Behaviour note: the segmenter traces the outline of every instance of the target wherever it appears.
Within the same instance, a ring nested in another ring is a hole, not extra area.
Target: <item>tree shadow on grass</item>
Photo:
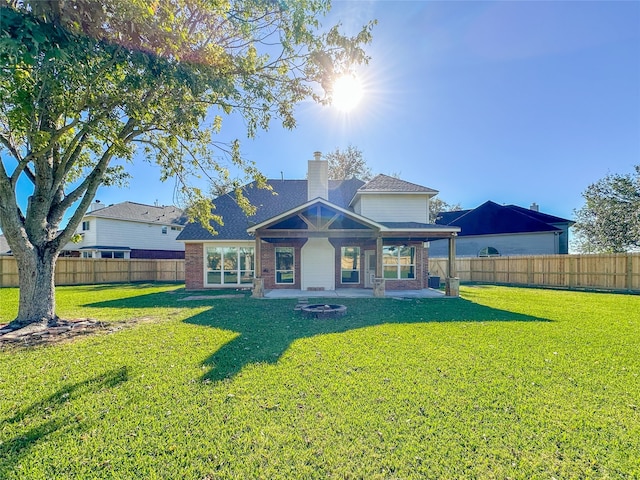
[[[299,339],[333,333],[340,333],[355,329],[393,323],[402,324],[444,322],[548,322],[549,320],[484,306],[461,298],[419,299],[406,300],[363,298],[353,299],[341,298],[340,302],[348,307],[345,317],[324,319],[308,318],[298,311],[293,311],[297,300],[259,300],[250,298],[198,300],[187,302],[177,302],[163,294],[151,294],[138,298],[131,298],[90,305],[100,307],[124,308],[141,305],[195,307],[211,307],[205,311],[186,319],[185,323],[222,329],[239,333],[236,337],[211,355],[204,363],[212,368],[204,375],[203,380],[218,381],[232,378],[247,365],[255,363],[276,363],[293,342]],[[317,298],[314,303],[335,302],[335,298],[331,300]]]
[[[77,419],[82,417],[75,413],[67,415],[62,415],[57,412],[66,402],[71,401],[85,395],[108,388],[112,388],[128,380],[127,366],[124,366],[86,380],[65,386],[50,396],[16,412],[13,416],[0,420],[0,432],[12,424],[21,423],[27,425],[36,424],[30,428],[23,430],[13,438],[0,442],[0,478],[5,478],[28,452],[40,442],[53,433],[63,428],[73,428],[87,431],[88,427]]]

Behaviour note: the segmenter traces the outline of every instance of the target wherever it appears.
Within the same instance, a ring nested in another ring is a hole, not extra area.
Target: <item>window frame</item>
[[[361,282],[361,250],[360,246],[341,246],[340,269],[340,283],[347,285],[359,285]],[[356,258],[357,260],[357,269],[346,269],[343,267],[345,258],[351,260],[349,259]],[[355,272],[357,275],[357,281],[344,281],[344,276],[345,272],[351,272],[351,277]],[[357,255],[345,257],[345,250],[352,249],[357,250]]]
[[[296,267],[295,254],[295,247],[275,247],[274,252],[274,269],[275,283],[278,285],[295,285],[295,271]],[[279,251],[284,251],[286,250],[290,251],[292,263],[291,264],[291,268],[287,269],[278,269],[278,257]],[[280,274],[291,272],[291,281],[289,282],[278,281]]]
[[[239,286],[252,284],[255,274],[255,247],[247,245],[204,245],[204,286],[216,287]],[[210,266],[209,256],[215,252],[220,256],[220,269],[213,270]],[[250,269],[243,268],[242,261],[247,259],[247,255],[251,258]],[[215,274],[219,274],[220,282],[211,282],[209,279],[211,274]],[[235,269],[226,269],[227,260],[235,265]],[[224,279],[235,277],[235,282],[228,282]],[[231,252],[235,253],[234,257],[229,256]]]
[[[82,227],[81,227],[83,232],[88,231],[90,231],[90,224],[91,224],[90,220],[84,220],[86,221],[82,221]]]
[[[383,277],[387,280],[415,280],[417,276],[416,273],[417,265],[416,258],[417,250],[414,245],[383,245]],[[404,264],[400,260],[403,256],[399,255],[403,249],[409,249],[411,252],[408,257],[412,259],[412,263]],[[395,262],[391,263],[387,262],[389,255],[385,255],[385,249],[390,249],[395,248],[394,256]],[[413,276],[402,277],[403,268],[407,267],[413,272]],[[390,268],[395,268],[395,276],[391,277],[386,275]]]

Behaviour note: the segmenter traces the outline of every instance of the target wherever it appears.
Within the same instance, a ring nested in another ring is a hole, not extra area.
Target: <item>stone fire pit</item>
[[[343,316],[346,314],[347,307],[345,305],[327,304],[313,304],[304,306],[300,309],[307,317],[314,318],[335,318]]]

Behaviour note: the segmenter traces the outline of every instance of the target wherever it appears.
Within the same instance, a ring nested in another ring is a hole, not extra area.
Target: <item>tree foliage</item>
[[[324,156],[328,163],[328,168],[329,178],[335,180],[341,180],[353,178],[358,178],[362,180],[367,181],[371,179],[373,175],[364,158],[362,151],[350,144],[344,151],[338,148],[334,151]]]
[[[192,186],[193,178],[227,179],[232,189],[250,178],[265,182],[255,165],[242,160],[239,141],[217,142],[224,116],[235,112],[244,118],[249,138],[276,118],[287,128],[295,128],[294,106],[309,96],[322,103],[331,100],[317,89],[340,73],[368,60],[362,46],[370,41],[372,22],[354,36],[341,35],[338,25],[324,30],[319,20],[331,7],[326,0],[277,1],[265,0],[0,0],[0,220],[0,225],[18,262],[21,288],[19,319],[28,315],[26,306],[35,293],[27,288],[36,257],[53,266],[60,250],[71,238],[100,185],[122,185],[128,178],[126,167],[140,155],[161,168],[161,180],[174,178],[192,217],[209,226],[212,206],[206,193]],[[32,192],[25,209],[18,200],[17,184],[29,184]],[[229,174],[229,165],[246,175],[235,183]],[[65,228],[59,229],[65,212],[72,212]],[[242,205],[240,188],[235,188]]]
[[[576,216],[576,222],[573,228],[576,234],[575,247],[581,253],[622,253],[640,248],[640,165],[636,165],[634,174],[610,174],[591,185],[582,194],[585,201],[584,206],[574,212]]]
[[[462,209],[459,203],[455,204],[450,204],[445,201],[438,198],[432,198],[429,202],[429,214],[431,223],[436,223],[440,215],[440,213],[445,212],[461,210]]]

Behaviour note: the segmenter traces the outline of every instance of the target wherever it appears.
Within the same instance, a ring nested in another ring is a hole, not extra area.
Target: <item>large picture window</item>
[[[295,270],[294,247],[275,247],[275,258],[276,266],[275,264],[276,282],[278,284],[295,284]]]
[[[206,247],[207,273],[207,284],[212,285],[227,285],[250,284],[254,276],[254,247]]]
[[[384,278],[389,279],[415,279],[415,247],[399,246],[383,246],[383,264]]]
[[[341,282],[344,284],[360,284],[360,247],[342,247],[341,252]]]

